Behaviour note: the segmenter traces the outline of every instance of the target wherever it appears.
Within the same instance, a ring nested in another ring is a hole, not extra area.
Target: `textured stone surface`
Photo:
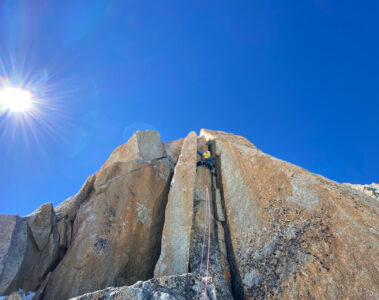
[[[184,141],[179,159],[176,166],[170,189],[167,206],[166,207],[164,227],[163,231],[161,253],[157,264],[155,268],[154,275],[156,277],[167,275],[174,275],[188,273],[190,239],[193,210],[193,205],[194,191],[196,176],[196,165],[197,137],[195,132],[191,132]]]
[[[18,216],[8,215],[1,215],[0,220],[0,295],[7,295],[21,288],[27,290],[31,290],[37,287],[38,283],[38,279],[33,275],[33,267],[36,262],[34,259],[38,254],[38,250],[36,245],[34,242],[27,224],[25,220]]]
[[[58,258],[58,247],[59,237],[56,227],[55,216],[50,203],[42,206],[32,214],[24,218],[10,215],[0,215],[0,295],[4,295],[22,289],[29,292],[37,289],[41,281],[45,277],[46,273],[52,269]]]
[[[279,298],[286,299],[379,299],[379,275],[378,270],[379,248],[377,231],[379,227],[378,212],[378,203],[373,199],[342,185],[293,165],[264,154],[244,138],[227,133],[202,130],[201,135],[212,141],[212,151],[216,155],[219,183],[222,187],[229,233],[228,256],[232,264],[235,294],[240,298],[245,297],[251,299]]]
[[[196,295],[200,299],[204,299],[205,285],[205,280],[203,277],[199,284],[198,278],[192,274],[182,274],[184,275],[162,277],[144,282],[139,281],[135,285],[116,288],[109,288],[80,296],[72,299],[71,300],[141,300],[153,299],[158,300],[177,300],[196,299]],[[212,280],[212,278],[208,278],[207,293],[206,298],[210,300],[222,299],[218,295]]]
[[[97,179],[95,174],[88,177],[86,181],[83,185],[80,190],[76,195],[71,197],[64,201],[54,209],[55,213],[57,217],[57,222],[63,218],[67,218],[67,222],[71,222],[75,219],[77,212],[84,201],[86,201],[93,190],[95,180]]]
[[[8,289],[12,282],[16,277],[22,264],[24,255],[27,247],[27,225],[22,219],[16,216],[6,215],[2,215],[0,218],[0,289],[0,295],[5,295],[8,291]]]
[[[153,276],[154,265],[158,258],[160,246],[160,238],[163,225],[164,207],[166,203],[171,172],[171,165],[166,158],[159,157],[154,160],[142,160],[138,158],[127,161],[117,153],[121,161],[109,157],[107,168],[103,167],[97,174],[91,190],[77,212],[72,229],[72,241],[63,259],[52,273],[44,294],[44,299],[64,299],[111,286],[116,286],[132,284],[139,280],[145,280]],[[128,146],[135,147],[135,142],[132,137],[130,144],[123,145],[123,152],[130,153]],[[137,137],[149,146],[147,140],[141,137],[141,132]]]
[[[150,160],[157,159],[161,158],[165,156],[163,147],[159,133],[156,131],[152,131],[148,130],[146,131],[137,131],[127,143],[122,145],[118,147],[114,150],[109,158],[102,167],[103,169],[116,162],[121,163],[130,161],[135,159]]]
[[[185,139],[181,139],[173,141],[164,143],[164,147],[166,154],[170,161],[174,164],[176,164],[180,155],[184,140]]]
[[[360,191],[373,198],[379,201],[379,184],[375,183],[363,185],[359,184],[344,183],[344,185],[355,189]]]
[[[0,300],[38,300],[34,297],[34,293],[33,292],[25,293],[21,290],[14,292],[8,296],[0,297]]]
[[[212,175],[208,167],[202,165],[197,168],[196,180],[194,198],[194,211],[191,232],[190,257],[190,271],[197,274],[200,273],[200,277],[206,277],[208,249],[208,229],[210,224],[209,274],[212,278],[217,292],[218,299],[231,299],[232,296],[227,282],[230,276],[228,263],[223,264],[223,255],[220,248],[214,215],[214,187],[212,181]],[[203,152],[208,150],[205,138],[197,138],[198,149]],[[207,188],[208,190],[209,204],[207,209]],[[207,211],[211,211],[210,212],[207,218]]]
[[[78,299],[192,299],[196,297],[198,278],[202,278],[199,291],[203,292],[207,245],[203,250],[206,204],[205,186],[208,186],[211,203],[211,236],[208,295],[207,299],[232,299],[231,291],[235,299],[379,299],[379,248],[378,185],[359,185],[339,184],[263,153],[243,137],[203,129],[199,138],[192,131],[187,138],[162,144],[158,132],[137,132],[130,141],[115,150],[99,172],[89,177],[79,192],[54,209],[49,202],[24,218],[15,216],[0,215],[0,295],[23,296],[16,290],[35,291],[34,300],[47,299],[65,299],[88,292]],[[217,167],[217,177],[212,177],[206,166],[196,167],[196,161],[200,159],[195,150],[207,151],[206,138],[209,142]],[[203,266],[200,271],[202,249],[203,253]],[[124,286],[115,289],[108,286]],[[175,174],[171,182],[174,165]],[[175,275],[152,278],[154,276]]]
[[[44,249],[47,245],[49,241],[49,237],[53,227],[57,225],[55,214],[51,203],[47,203],[42,205],[35,211],[31,214],[23,218],[27,221],[27,222],[33,234],[35,242],[40,250]]]

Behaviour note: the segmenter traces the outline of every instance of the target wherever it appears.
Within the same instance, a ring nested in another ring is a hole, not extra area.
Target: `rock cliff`
[[[0,215],[0,295],[11,295],[9,299],[20,297],[19,289],[34,295],[34,299],[194,299],[198,297],[214,299],[379,299],[379,231],[377,189],[340,184],[264,153],[243,137],[223,132],[203,129],[198,137],[193,131],[184,139],[162,144],[158,131],[139,131],[125,144],[116,149],[98,172],[90,176],[78,193],[55,208],[49,203],[43,205],[30,215],[23,217],[8,215]],[[199,156],[196,151],[211,151],[216,164],[216,175],[212,175],[206,166],[196,166]]]

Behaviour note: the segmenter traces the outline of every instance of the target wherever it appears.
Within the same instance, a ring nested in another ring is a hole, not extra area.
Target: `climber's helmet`
[[[204,157],[206,159],[210,158],[211,154],[210,151],[206,151],[206,153],[205,151],[203,155]]]

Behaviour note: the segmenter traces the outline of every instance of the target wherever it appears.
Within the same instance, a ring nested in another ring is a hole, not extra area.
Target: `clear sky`
[[[88,1],[0,0],[0,74],[2,84],[22,85],[35,94],[34,112],[13,114],[3,109],[0,118],[0,213],[27,215],[44,202],[52,202],[55,206],[77,192],[88,176],[99,169],[115,147],[125,142],[136,129],[157,129],[165,142],[184,137],[191,131],[206,128],[231,132],[244,136],[265,152],[340,182],[365,183],[378,182],[379,108],[379,1],[332,1],[327,0],[269,1],[163,1],[92,0]]]

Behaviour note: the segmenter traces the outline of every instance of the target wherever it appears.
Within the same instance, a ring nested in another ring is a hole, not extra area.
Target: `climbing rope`
[[[208,276],[209,270],[210,252],[210,245],[211,231],[211,227],[210,208],[210,202],[209,195],[208,186],[206,186],[206,196],[208,208],[208,248],[207,261],[206,278],[204,296],[204,300],[206,300],[207,290]]]
[[[203,263],[203,259],[205,244],[206,231],[207,227],[206,225],[208,212],[208,207],[206,204],[206,212],[204,215],[204,222],[203,239],[202,246],[201,259],[199,271],[198,282],[197,289],[196,300],[198,300],[199,295],[199,291],[201,278],[201,272]]]
[[[206,275],[205,279],[206,279],[205,285],[204,296],[204,300],[206,300],[207,291],[208,275],[209,271],[210,249],[211,227],[210,206],[210,200],[208,186],[206,186],[206,212],[204,216],[204,226],[203,235],[202,250],[200,266],[199,273],[198,284],[197,289],[196,300],[199,298],[199,290],[201,278],[201,273],[203,262],[203,258],[205,245],[206,231],[208,227],[208,243],[207,262]]]

